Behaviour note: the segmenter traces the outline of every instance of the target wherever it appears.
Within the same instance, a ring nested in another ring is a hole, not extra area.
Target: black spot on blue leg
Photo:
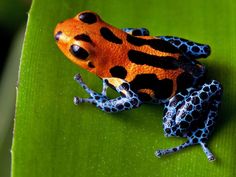
[[[119,105],[116,105],[116,108],[119,110],[121,110],[125,107],[121,104],[117,104]]]
[[[190,46],[193,46],[195,44],[191,41],[189,41],[186,43]]]
[[[200,98],[203,100],[207,99],[208,97],[207,93],[203,92],[200,94]]]
[[[124,106],[129,108],[131,106],[130,103],[126,102],[124,105]]]
[[[188,48],[186,44],[182,43],[184,44],[181,44],[181,46],[179,48],[181,51],[185,53],[186,51],[187,53]]]
[[[178,40],[172,42],[177,46],[178,46],[182,43]]]
[[[215,92],[217,89],[216,85],[211,85],[210,88],[211,92]]]
[[[198,51],[199,53],[200,49],[198,46],[194,46],[193,48],[192,46],[192,51],[197,53]]]
[[[210,47],[211,46],[205,45],[203,49],[205,53],[207,56],[210,55],[211,51]]]
[[[108,107],[104,107],[104,110],[107,112],[111,112],[111,109]]]
[[[124,89],[128,91],[130,89],[130,85],[127,83],[122,83],[121,85],[122,89]]]

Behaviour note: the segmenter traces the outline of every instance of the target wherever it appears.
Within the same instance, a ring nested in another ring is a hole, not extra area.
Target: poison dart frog
[[[89,11],[83,11],[74,17],[59,23],[55,29],[54,36],[57,44],[61,51],[74,63],[94,74],[103,80],[103,88],[101,93],[98,93],[89,88],[82,80],[81,76],[78,73],[74,78],[90,96],[89,98],[74,97],[74,103],[77,105],[81,103],[88,103],[93,104],[103,111],[111,113],[132,109],[140,106],[144,103],[155,103],[164,105],[163,126],[165,136],[169,137],[174,136],[187,138],[186,142],[176,147],[162,150],[157,150],[154,154],[158,157],[175,152],[192,145],[200,144],[209,161],[215,160],[214,156],[207,146],[208,139],[214,128],[220,103],[221,103],[222,87],[220,83],[215,80],[205,81],[204,77],[205,73],[205,67],[197,60],[200,58],[207,58],[210,54],[210,49],[209,45],[201,44],[181,38],[172,36],[150,36],[149,31],[145,28],[129,28],[119,29],[108,24],[101,19],[96,13]],[[108,87],[115,89],[121,96],[112,99],[107,97],[106,92]]]

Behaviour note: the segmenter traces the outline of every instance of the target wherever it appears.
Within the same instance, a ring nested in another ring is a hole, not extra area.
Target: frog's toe
[[[189,140],[184,143],[178,146],[171,148],[161,150],[157,150],[155,153],[156,157],[160,157],[164,155],[171,154],[179,151],[185,148],[193,145],[192,142],[190,142]]]
[[[79,73],[74,76],[74,80],[78,81],[82,81],[82,77]]]
[[[155,152],[155,156],[159,158],[163,155],[162,152],[162,150],[158,150],[156,151]]]
[[[77,105],[81,103],[82,103],[82,99],[76,96],[75,96],[73,100],[74,104]]]
[[[96,102],[96,100],[95,99],[91,97],[89,98],[82,98],[75,96],[73,100],[74,104],[77,105],[81,103],[86,103],[95,104]]]
[[[213,154],[209,149],[206,144],[207,143],[203,143],[201,142],[198,144],[200,144],[209,161],[212,162],[216,160],[215,156]]]
[[[209,156],[211,157],[208,157],[208,160],[211,162],[215,161],[217,159],[213,156]]]

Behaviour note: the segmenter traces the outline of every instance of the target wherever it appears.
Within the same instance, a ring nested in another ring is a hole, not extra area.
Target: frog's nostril
[[[58,31],[55,36],[54,36],[56,41],[58,41],[59,40],[62,33],[62,31]]]

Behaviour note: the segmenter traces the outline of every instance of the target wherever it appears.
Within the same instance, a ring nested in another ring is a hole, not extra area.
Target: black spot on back
[[[135,29],[132,31],[132,35],[137,36],[141,36],[142,34],[141,30],[139,29]]]
[[[96,15],[90,12],[87,12],[83,13],[79,15],[79,19],[85,23],[89,24],[93,24],[93,23],[97,22],[97,18]]]
[[[95,68],[94,64],[91,62],[89,62],[88,65],[90,68]]]
[[[100,30],[100,32],[104,39],[108,40],[110,42],[118,44],[122,44],[122,40],[116,36],[115,35],[110,29],[106,27],[102,27]]]
[[[92,41],[90,37],[88,35],[84,34],[80,34],[78,35],[77,35],[73,38],[76,40],[84,41],[87,42],[92,43]]]
[[[184,72],[180,74],[177,78],[177,93],[186,89],[187,88],[191,87],[193,83],[193,79],[194,80],[191,74],[187,73],[188,72]]]
[[[126,79],[125,78],[127,74],[127,72],[125,68],[121,66],[116,66],[112,68],[111,67],[110,72],[113,77],[117,77],[122,79]]]
[[[143,102],[150,102],[152,99],[150,95],[146,93],[140,92],[138,93],[139,99]]]
[[[137,64],[142,65],[146,64],[147,65],[161,68],[166,69],[176,69],[180,66],[178,66],[178,62],[175,58],[169,57],[162,57],[154,55],[152,55],[138,51],[134,50],[130,50],[128,53],[128,57],[130,61]]]
[[[178,53],[179,51],[178,49],[168,42],[164,40],[160,39],[144,39],[130,35],[128,33],[127,37],[127,41],[131,44],[137,46],[148,45],[152,48],[158,50],[162,52],[174,53]]]
[[[139,94],[138,91],[138,90],[143,89],[150,89],[154,91],[155,97],[155,98],[159,99],[163,99],[167,98],[171,96],[173,87],[173,83],[172,80],[168,79],[159,80],[156,76],[155,74],[142,74],[138,75],[130,82],[131,88],[133,91]],[[140,97],[144,97],[144,94],[142,93],[141,92]]]

